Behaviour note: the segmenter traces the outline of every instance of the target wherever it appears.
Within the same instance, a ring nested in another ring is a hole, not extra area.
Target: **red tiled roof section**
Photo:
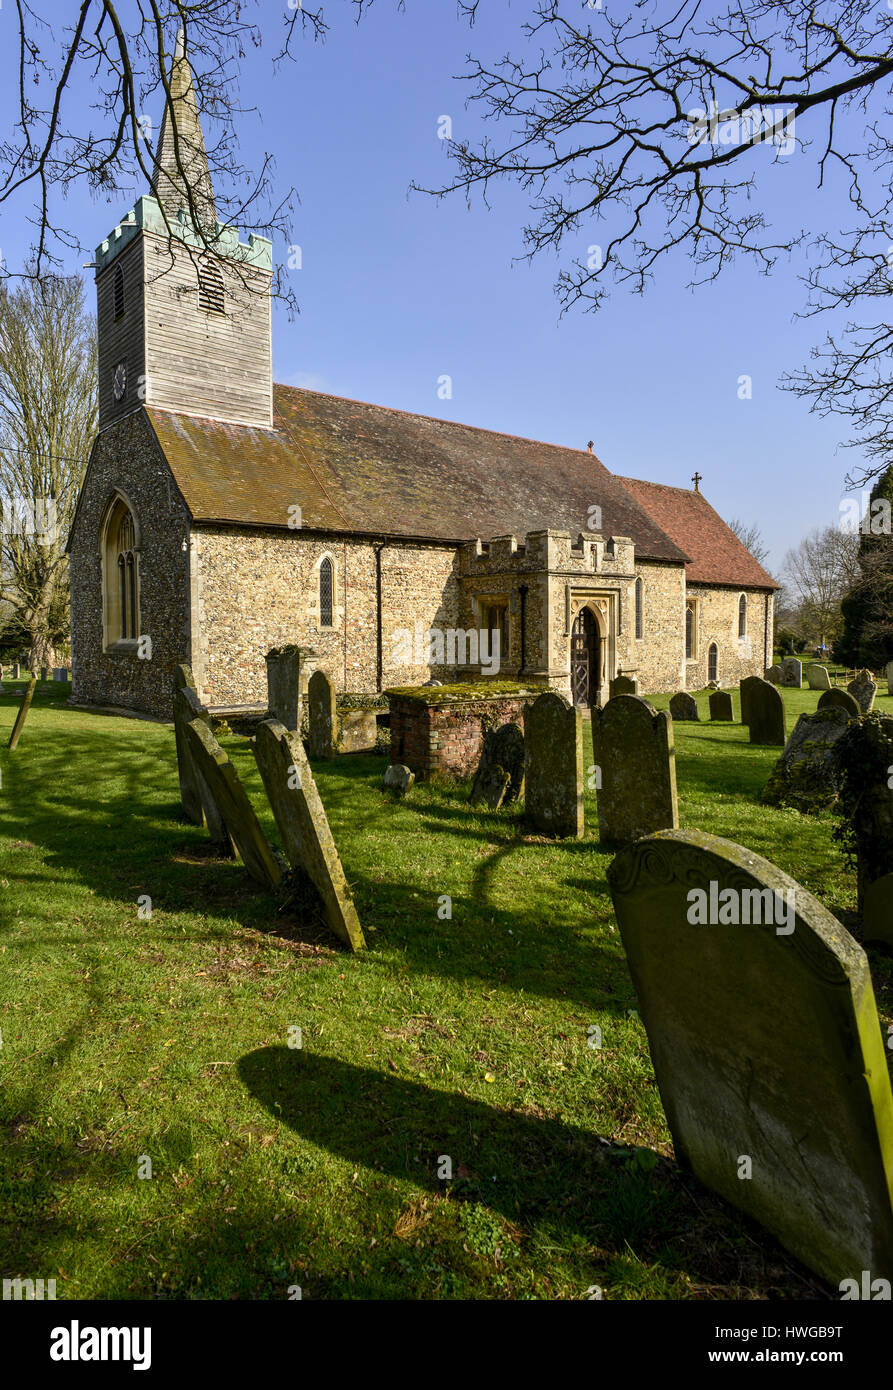
[[[682,563],[684,553],[593,454],[297,388],[274,385],[274,429],[258,429],[149,408],[148,414],[186,502],[196,521],[287,527],[289,505],[300,505],[304,528],[456,542],[514,534],[521,541],[527,532],[548,529],[586,534],[592,506],[601,507],[602,535],[632,538],[639,557]]]
[[[686,562],[686,576],[689,581],[734,586],[774,589],[779,587],[699,492],[630,478],[616,476],[617,480],[691,559]]]

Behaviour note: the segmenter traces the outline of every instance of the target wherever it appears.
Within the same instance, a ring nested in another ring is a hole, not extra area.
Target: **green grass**
[[[583,1298],[597,1284],[608,1299],[802,1297],[828,1292],[763,1232],[677,1170],[607,890],[591,792],[585,841],[557,844],[527,835],[515,812],[472,813],[465,787],[418,785],[402,803],[381,792],[382,758],[354,756],[314,767],[369,944],[352,957],[313,923],[300,921],[254,887],[241,865],[210,859],[203,830],[181,822],[172,731],[160,725],[68,710],[63,691],[36,697],[16,754],[0,753],[0,1263],[2,1276],[56,1277],[59,1298],[285,1298],[295,1284],[310,1298]],[[675,725],[681,821],[742,842],[786,869],[846,921],[855,904],[854,883],[830,837],[832,822],[756,804],[776,752],[749,746],[741,725]],[[248,743],[232,735],[223,739],[271,836],[276,836]],[[871,958],[884,1017],[893,998],[889,965]],[[816,707],[817,693],[785,691],[789,714]],[[0,696],[0,737],[5,745],[18,702]],[[437,916],[441,895],[452,897],[452,919]],[[602,1048],[586,1045],[590,1026],[602,1028]],[[452,1160],[453,1181],[439,1179],[444,1154]],[[287,1046],[292,1026],[302,1029],[302,1049]],[[152,1179],[137,1176],[143,1155],[152,1159]],[[152,917],[141,917],[137,899],[152,897]]]

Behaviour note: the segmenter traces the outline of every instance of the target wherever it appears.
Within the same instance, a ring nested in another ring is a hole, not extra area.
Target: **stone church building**
[[[218,224],[189,63],[179,46],[169,79],[180,109],[178,140],[164,119],[150,195],[142,196],[96,251],[100,420],[70,536],[73,700],[170,716],[173,668],[188,661],[204,703],[216,709],[266,701],[266,651],[287,642],[308,646],[340,690],[375,693],[391,686],[492,676],[552,686],[581,704],[607,699],[609,679],[621,672],[636,675],[640,692],[701,688],[714,679],[727,686],[772,664],[774,583],[697,490],[691,490],[614,476],[589,449],[577,450],[273,383],[271,328],[272,242]],[[216,234],[219,258],[207,260],[195,230],[200,220]]]

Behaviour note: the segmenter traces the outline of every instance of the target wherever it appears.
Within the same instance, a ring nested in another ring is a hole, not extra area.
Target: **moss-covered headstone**
[[[669,709],[672,719],[680,721],[699,721],[699,713],[697,703],[693,695],[687,692],[678,692],[670,699]]]
[[[282,864],[267,840],[234,766],[225,751],[219,744],[209,726],[202,718],[196,718],[185,725],[187,743],[199,773],[207,785],[230,837],[249,873],[265,887],[276,888],[283,877]]]
[[[843,710],[852,718],[857,718],[862,713],[859,704],[848,691],[838,687],[833,687],[820,695],[817,708],[821,711],[830,708],[837,708]]]
[[[288,860],[292,867],[307,874],[320,896],[330,928],[353,950],[361,949],[365,942],[351,893],[301,739],[296,732],[287,730],[279,721],[268,719],[257,725],[254,753],[279,830]]]
[[[847,690],[856,701],[862,713],[868,713],[872,711],[877,690],[877,685],[868,669],[861,669],[856,676],[847,686]]]
[[[524,710],[525,788],[525,815],[532,825],[544,834],[563,838],[582,837],[584,828],[582,713],[557,692],[545,692]]]
[[[817,664],[810,664],[806,669],[806,676],[808,685],[810,689],[824,691],[832,688],[829,672],[825,666]]]
[[[735,844],[698,831],[676,831],[650,836],[620,853],[608,870],[609,885],[678,1162],[724,1198],[764,1224],[800,1260],[834,1285],[868,1270],[873,1277],[893,1278],[893,1100],[867,959],[859,945],[816,899],[767,861]]]
[[[183,664],[176,668],[174,682],[173,712],[181,801],[186,818],[198,825],[207,824],[210,839],[219,857],[233,857],[234,850],[216,801],[194,758],[186,732],[186,726],[194,719],[200,719],[211,727],[210,715],[199,699],[190,666]]]
[[[851,715],[841,708],[832,707],[810,714],[801,714],[760,797],[765,804],[790,806],[806,814],[815,814],[834,805],[839,791],[839,770],[835,746],[850,723]]]
[[[609,687],[609,697],[613,698],[618,695],[623,694],[638,694],[636,678],[620,674],[610,680]]]
[[[667,711],[658,711],[642,697],[626,695],[611,700],[600,710],[592,710],[592,729],[594,757],[599,776],[597,783],[597,809],[600,840],[610,844],[623,844],[660,829],[675,827],[678,823],[673,722]]]
[[[300,728],[300,712],[302,688],[306,683],[301,676],[316,658],[316,653],[309,648],[291,644],[271,649],[266,655],[269,715],[279,720],[286,728],[294,730]]]
[[[517,723],[510,721],[486,732],[480,759],[472,785],[470,804],[477,805],[482,801],[492,809],[497,809],[504,801],[513,802],[520,797],[524,788],[525,752],[523,731]]]
[[[329,759],[335,756],[338,738],[338,721],[334,686],[325,672],[318,670],[311,676],[308,686],[308,747],[311,758]]]
[[[781,666],[781,675],[780,684],[785,687],[802,688],[802,662],[796,657],[790,656],[783,659]]]

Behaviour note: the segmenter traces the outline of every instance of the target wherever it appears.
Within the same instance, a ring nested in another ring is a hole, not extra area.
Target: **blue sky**
[[[685,257],[667,263],[644,298],[616,288],[607,308],[594,315],[575,310],[561,319],[553,285],[559,266],[553,256],[517,265],[527,203],[509,184],[493,188],[490,207],[408,193],[411,181],[434,186],[451,175],[437,119],[450,114],[456,139],[480,136],[480,112],[464,106],[468,85],[454,81],[469,50],[491,61],[514,46],[532,0],[488,0],[473,31],[456,16],[453,0],[408,0],[402,15],[394,0],[379,0],[358,27],[345,0],[327,0],[330,34],[323,44],[299,43],[297,62],[272,71],[285,6],[263,0],[263,48],[249,52],[242,67],[241,100],[258,111],[244,118],[241,157],[251,166],[268,150],[276,156],[278,183],[299,189],[294,238],[302,249],[302,269],[292,274],[302,313],[292,321],[277,307],[273,318],[276,380],[575,447],[593,439],[600,459],[614,472],[687,487],[696,468],[703,476],[702,491],[725,519],[736,516],[760,525],[775,567],[810,528],[837,522],[845,472],[856,460],[853,451],[839,449],[840,426],[811,416],[805,404],[776,388],[781,372],[801,366],[827,325],[794,317],[804,302],[803,259],[782,260],[769,280],[744,263],[694,293],[686,289],[691,269]],[[761,169],[759,195],[779,233],[800,224],[817,230],[844,219],[844,189],[834,181],[819,194],[810,158],[797,152],[775,168],[765,145],[751,152]],[[83,189],[68,197],[63,218],[91,249],[131,205],[126,197],[108,205]],[[9,269],[21,264],[30,237],[23,204],[0,217],[0,250]],[[605,230],[585,227],[567,255],[605,240]],[[0,62],[7,93],[13,49],[6,44]],[[738,399],[738,378],[752,376],[752,399]],[[452,399],[437,398],[438,378],[452,377]],[[277,262],[289,257],[285,244],[273,248]],[[0,24],[14,23],[12,11],[4,8]],[[69,270],[89,258],[71,254]]]

